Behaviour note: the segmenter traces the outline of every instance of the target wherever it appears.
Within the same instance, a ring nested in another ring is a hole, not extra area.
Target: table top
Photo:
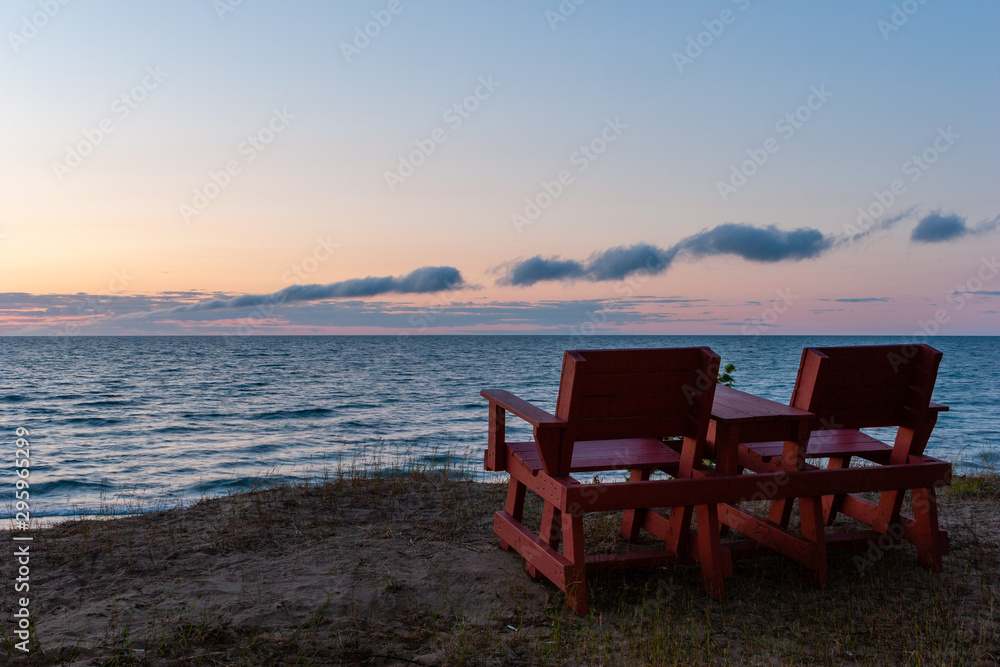
[[[722,385],[717,385],[711,414],[712,420],[736,423],[766,421],[793,421],[810,419],[814,417],[813,413],[768,399],[763,398]]]

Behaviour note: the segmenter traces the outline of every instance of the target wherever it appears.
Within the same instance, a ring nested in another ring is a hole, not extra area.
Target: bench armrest
[[[565,420],[558,418],[509,392],[504,390],[482,390],[481,395],[490,401],[491,406],[497,406],[519,417],[537,429],[554,428],[565,428],[566,424]]]
[[[566,421],[551,414],[504,390],[482,390],[481,395],[489,400],[489,441],[484,462],[485,470],[501,471],[506,469],[507,447],[505,437],[505,413],[509,411],[533,426],[536,444],[546,472],[551,475],[565,475],[569,473],[572,450],[571,443],[564,447],[563,434],[567,425]]]

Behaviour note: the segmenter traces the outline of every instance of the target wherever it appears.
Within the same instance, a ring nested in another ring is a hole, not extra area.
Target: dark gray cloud
[[[773,225],[762,228],[743,223],[726,223],[691,236],[681,241],[675,248],[696,257],[732,254],[748,260],[767,263],[791,260],[799,260],[816,257],[831,247],[833,242],[816,229],[802,228],[790,231],[781,230]]]
[[[557,257],[546,258],[537,256],[511,264],[505,266],[498,283],[503,285],[526,286],[540,281],[553,280],[567,280],[583,277],[585,270],[581,263],[574,260],[562,260]]]
[[[665,271],[669,266],[676,254],[676,250],[672,249],[666,251],[649,244],[641,243],[630,246],[620,246],[601,252],[594,253],[588,260],[586,271],[588,279],[596,281],[619,280],[631,274],[641,270],[648,270],[652,275]]]
[[[995,231],[1000,225],[1000,215],[991,220],[985,220],[976,225],[970,225],[964,217],[957,215],[944,215],[939,211],[931,213],[920,220],[911,233],[911,241],[925,243],[935,243],[953,240],[970,235],[984,235]]]
[[[744,223],[724,223],[714,228],[689,236],[668,249],[662,249],[647,243],[616,247],[594,253],[584,262],[537,256],[524,260],[515,261],[500,267],[497,283],[501,285],[529,286],[541,281],[585,279],[591,281],[620,280],[643,270],[653,275],[665,272],[680,254],[694,258],[730,254],[752,261],[765,262],[796,261],[816,257],[834,246],[834,242],[817,230],[808,228],[785,231],[773,226],[757,227]]]
[[[924,243],[934,243],[958,238],[969,233],[969,229],[966,224],[964,219],[956,215],[943,216],[939,213],[933,213],[920,220],[911,233],[911,240]]]
[[[165,309],[121,315],[118,319],[129,319],[217,310],[267,306],[331,299],[368,297],[391,293],[431,293],[465,286],[460,272],[452,267],[422,267],[402,277],[369,277],[326,284],[293,285],[269,294],[249,294],[228,298],[217,298]]]
[[[538,256],[510,263],[500,267],[497,283],[501,285],[529,286],[541,281],[585,279],[591,281],[617,280],[644,269],[654,274],[666,270],[676,253],[672,250],[665,251],[649,244],[640,243],[630,246],[621,246],[593,253],[585,263],[574,260],[564,260],[557,257],[546,258]]]

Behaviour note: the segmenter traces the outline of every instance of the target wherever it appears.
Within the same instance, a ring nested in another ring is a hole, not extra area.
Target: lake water
[[[435,466],[447,461],[481,472],[487,425],[487,403],[478,395],[482,388],[504,388],[553,411],[564,349],[707,345],[736,366],[736,388],[784,402],[789,399],[802,347],[910,342],[901,337],[600,336],[466,336],[144,337],[0,338],[4,375],[0,396],[0,422],[12,471],[17,427],[28,428],[32,455],[31,494],[33,516],[67,516],[93,513],[99,506],[117,503],[121,512],[156,499],[185,502],[254,484],[321,476],[339,465],[373,462],[377,468],[395,456]],[[1000,337],[936,337],[930,343],[945,353],[933,399],[952,407],[939,420],[927,452],[967,469],[985,466],[1000,444]],[[5,517],[10,517],[14,477],[11,472],[1,488]]]

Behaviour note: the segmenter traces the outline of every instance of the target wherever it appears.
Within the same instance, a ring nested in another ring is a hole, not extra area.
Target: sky
[[[527,333],[990,335],[1000,332],[1000,190],[997,186],[1000,5],[992,2],[888,1],[817,3],[736,0],[614,3],[607,0],[420,1],[112,0],[8,0],[0,6],[0,335]]]

